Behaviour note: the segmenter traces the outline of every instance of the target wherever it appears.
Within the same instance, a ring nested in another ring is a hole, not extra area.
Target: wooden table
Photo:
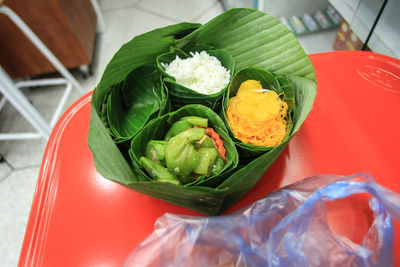
[[[62,63],[67,68],[73,68],[85,65],[90,65],[92,61],[96,34],[96,15],[90,0],[38,0],[34,1],[12,0],[5,0],[3,3],[13,10],[28,26]],[[19,29],[4,15],[0,15],[0,64],[12,78],[16,78],[54,72],[55,68],[47,60],[41,53]]]

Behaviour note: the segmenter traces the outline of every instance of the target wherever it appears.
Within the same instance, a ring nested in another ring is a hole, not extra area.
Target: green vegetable
[[[194,147],[194,143],[202,138],[205,134],[205,129],[201,128],[192,128],[175,136],[169,139],[168,143],[165,147],[165,154],[166,164],[169,171],[174,174],[178,176],[186,176],[191,174],[196,168],[200,161],[200,156]]]
[[[160,164],[165,165],[165,156],[164,152],[165,146],[167,143],[167,141],[151,140],[147,143],[146,147],[145,156],[153,161],[157,163],[162,163]]]
[[[207,127],[209,121],[205,118],[203,118],[195,116],[187,116],[182,118],[178,121],[172,124],[171,128],[169,130],[166,134],[164,140],[168,140],[172,137],[184,131],[195,126]]]
[[[194,126],[208,127],[208,119],[196,116],[186,116],[173,123],[165,136],[165,141],[151,140],[147,143],[145,153],[146,157],[157,163],[167,166],[169,172],[177,176],[180,181],[184,184],[190,183],[196,180],[196,176],[193,174],[209,177],[212,170],[218,154],[213,141],[210,137],[206,135],[206,129]],[[224,164],[222,161],[222,168]]]
[[[208,125],[208,119],[196,116],[188,116],[181,118],[180,121],[188,122],[189,123],[195,126],[207,127]]]
[[[203,147],[211,148],[215,148],[215,146],[213,140],[208,136],[204,136],[202,139],[195,143],[195,146],[197,149]]]
[[[152,177],[157,181],[162,182],[167,182],[179,185],[180,183],[173,174],[169,172],[166,168],[159,164],[145,157],[141,157],[139,161],[140,164],[150,175]]]
[[[207,107],[200,105],[187,105],[177,111],[169,113],[150,122],[143,129],[132,141],[129,153],[132,159],[133,166],[135,169],[135,173],[139,174],[138,178],[144,180],[153,180],[149,175],[141,170],[141,166],[137,163],[141,156],[145,155],[147,143],[151,140],[157,140],[164,139],[164,133],[168,132],[174,123],[180,121],[185,120],[184,118],[193,116],[208,119],[207,125],[211,127],[220,136],[226,150],[226,160],[223,164],[222,169],[217,176],[213,177],[210,174],[208,177],[188,171],[175,175],[182,183],[186,187],[194,188],[208,186],[219,183],[227,178],[238,164],[238,157],[236,149],[232,141],[227,132],[226,128],[221,119],[217,114]],[[195,139],[196,141],[189,142],[195,149],[196,153],[191,149],[187,153],[183,149],[184,154],[178,151],[172,152],[181,157],[188,156],[188,154],[200,154],[196,151],[202,147],[215,148],[213,140],[205,133],[207,130],[203,128],[191,128],[192,131],[202,131]],[[199,161],[192,169],[194,170],[200,163],[200,156]],[[169,139],[167,144],[174,139],[173,137]],[[176,147],[182,151],[181,147]],[[163,165],[168,168],[167,164]],[[167,153],[165,147],[165,155]],[[181,160],[185,163],[185,159]],[[181,133],[176,136],[184,133]]]
[[[217,159],[214,162],[211,169],[211,174],[209,175],[213,176],[219,174],[223,169],[225,164],[222,158],[218,155]]]
[[[195,169],[194,172],[200,175],[203,175],[207,177],[210,176],[211,171],[214,163],[218,155],[217,149],[213,148],[211,148],[203,147],[198,149],[198,151],[200,158],[200,162]]]
[[[193,123],[192,125],[191,123],[186,121],[181,120],[176,122],[171,126],[171,127],[166,134],[164,138],[165,140],[169,140],[172,137],[193,127]]]

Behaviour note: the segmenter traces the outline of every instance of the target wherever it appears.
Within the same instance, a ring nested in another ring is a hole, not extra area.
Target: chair
[[[68,98],[73,88],[82,95],[84,91],[78,81],[72,75],[54,55],[37,36],[21,19],[17,14],[1,2],[4,0],[0,0],[0,14],[6,14],[11,20],[29,39],[49,61],[64,78],[43,79],[31,80],[18,82],[14,82],[0,65],[0,91],[4,97],[0,103],[0,107],[4,105],[5,100],[8,100],[29,123],[35,128],[36,132],[20,133],[0,133],[0,140],[11,140],[26,139],[43,138],[48,139],[52,128],[61,114]],[[56,108],[50,123],[46,122],[34,106],[28,100],[25,96],[19,89],[23,87],[38,86],[50,86],[52,85],[65,85],[65,90],[63,95]]]

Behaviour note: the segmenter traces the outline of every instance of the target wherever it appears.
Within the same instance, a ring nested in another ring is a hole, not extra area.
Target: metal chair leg
[[[40,114],[32,105],[18,88],[16,87],[11,79],[0,66],[0,90],[4,97],[20,112],[23,117],[29,121],[34,128],[39,132],[39,137],[37,133],[13,134],[0,134],[0,140],[17,139],[28,139],[42,137],[48,139],[50,135],[51,131],[51,127],[43,118]]]
[[[15,24],[30,40],[65,79],[51,79],[26,81],[15,83],[13,81],[4,70],[0,66],[0,91],[3,95],[5,99],[9,101],[21,114],[38,132],[32,133],[4,133],[0,134],[0,140],[21,139],[30,139],[43,137],[47,139],[49,138],[52,128],[61,114],[62,110],[73,88],[81,94],[85,93],[80,84],[46,46],[16,13],[2,3],[2,0],[0,0],[0,13],[4,14],[10,18]],[[66,89],[49,124],[44,119],[19,89],[21,87],[36,86],[59,85],[62,84],[66,84]]]
[[[100,6],[99,5],[97,0],[91,0],[92,5],[97,17],[97,22],[98,26],[97,31],[99,33],[104,33],[106,28],[106,27],[103,16],[101,10]]]

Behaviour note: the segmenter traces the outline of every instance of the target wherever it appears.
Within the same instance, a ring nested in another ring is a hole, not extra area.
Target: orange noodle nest
[[[236,138],[245,143],[260,146],[265,146],[270,147],[279,145],[287,134],[287,119],[286,121],[288,107],[287,103],[281,100],[278,94],[274,90],[265,91],[259,81],[251,80],[247,80],[241,84],[235,96],[230,98],[228,104],[226,114],[228,123]]]

